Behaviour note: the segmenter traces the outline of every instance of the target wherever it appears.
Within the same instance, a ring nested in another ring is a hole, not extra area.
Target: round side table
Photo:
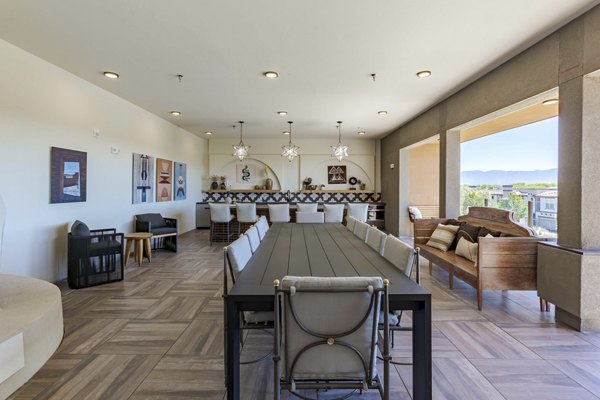
[[[144,250],[145,248],[146,257],[148,260],[148,262],[151,262],[151,251],[150,238],[153,236],[152,233],[144,232],[137,232],[133,233],[129,233],[124,235],[124,239],[126,240],[125,261],[125,266],[127,263],[130,255],[132,243],[136,244],[134,248],[135,260],[141,267]]]

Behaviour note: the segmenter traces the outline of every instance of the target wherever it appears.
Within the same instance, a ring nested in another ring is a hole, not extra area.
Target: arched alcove
[[[344,189],[349,185],[348,183],[344,184],[328,184],[327,179],[327,166],[334,165],[345,165],[347,168],[346,175],[347,181],[351,176],[356,178],[366,185],[367,190],[374,190],[374,186],[373,177],[366,171],[365,166],[348,159],[344,160],[340,162],[334,159],[325,159],[314,164],[308,171],[308,175],[312,180],[312,184],[317,185],[323,184],[330,188],[337,189],[341,189],[344,185]],[[303,176],[302,179],[305,179],[307,176]]]
[[[266,178],[271,178],[273,181],[273,189],[282,189],[281,180],[277,173],[267,163],[255,158],[247,158],[242,161],[236,160],[232,160],[221,167],[216,174],[220,176],[225,176],[229,179],[232,189],[253,189],[255,185],[263,186]],[[256,177],[250,182],[241,183],[237,182],[237,170],[239,165],[247,165],[250,170],[254,169],[254,174]]]

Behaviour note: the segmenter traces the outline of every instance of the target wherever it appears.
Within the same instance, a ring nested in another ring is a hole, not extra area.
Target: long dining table
[[[309,224],[277,223],[272,225],[256,251],[248,262],[231,289],[225,297],[226,361],[226,373],[227,399],[240,399],[240,311],[272,311],[274,307],[274,290],[273,281],[287,275],[332,277],[337,276],[378,276],[389,279],[390,285],[388,289],[390,309],[397,310],[412,310],[412,338],[413,400],[432,399],[431,373],[431,294],[421,287],[341,224]]]

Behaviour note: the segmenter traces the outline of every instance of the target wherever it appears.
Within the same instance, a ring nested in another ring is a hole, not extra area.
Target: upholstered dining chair
[[[298,212],[317,212],[318,210],[318,203],[296,203],[296,208]]]
[[[322,212],[297,212],[296,215],[296,222],[299,223],[323,223],[324,221],[324,213]]]
[[[248,239],[251,247],[252,253],[255,253],[258,248],[260,244],[260,239],[257,226],[252,225],[245,233],[245,235]]]
[[[264,216],[260,216],[257,223],[254,225],[257,227],[259,235],[261,242],[269,229],[269,225],[266,217]]]
[[[363,222],[357,221],[355,224],[353,232],[355,236],[364,241],[368,240],[367,239],[368,234],[370,226],[367,224]]]
[[[290,220],[289,204],[268,204],[269,214],[269,219],[271,223],[289,222]]]
[[[389,352],[388,313],[383,313],[383,340],[378,339],[378,330],[380,307],[388,311],[387,281],[379,277],[306,277],[286,276],[281,281],[275,280],[275,324],[273,354],[274,366],[274,399],[280,399],[281,388],[300,398],[308,399],[296,391],[302,390],[343,389],[358,390],[377,389],[382,399],[389,399],[390,383],[387,374],[382,380],[377,367],[378,341],[383,355],[384,372],[388,374],[390,361]]]
[[[420,283],[420,277],[418,261],[418,251],[409,245],[392,235],[387,235],[383,248],[383,257],[404,273],[407,277],[411,277],[413,269],[416,267],[417,273],[417,283]],[[401,324],[402,310],[391,310],[389,318],[390,318],[390,325],[392,348],[394,345],[394,331],[408,331],[413,329],[410,327],[402,327]]]
[[[357,221],[355,217],[349,216],[351,217],[347,218],[346,228],[352,232],[353,232],[355,225]]]
[[[231,231],[231,222],[234,218],[231,213],[230,204],[213,203],[209,203],[211,216],[210,239],[210,244],[212,247],[212,243],[219,235],[222,241],[223,238],[225,242],[229,242],[233,234]],[[217,227],[221,227],[221,231],[217,232]]]
[[[236,203],[236,219],[238,223],[238,236],[241,232],[241,225],[243,224],[247,226],[251,225],[256,223],[257,219],[258,219],[256,209],[256,203]]]
[[[325,223],[342,223],[343,219],[345,204],[324,204],[324,211],[325,215],[324,217]]]
[[[375,226],[370,226],[366,238],[366,242],[372,249],[376,251],[383,256],[384,247],[387,237],[385,233],[381,231]]]
[[[366,222],[368,217],[368,204],[364,203],[348,203],[347,218],[351,216],[362,222]]]

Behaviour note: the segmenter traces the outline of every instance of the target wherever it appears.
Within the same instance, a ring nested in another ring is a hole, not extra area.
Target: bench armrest
[[[549,240],[548,238],[532,237],[497,237],[491,238],[479,237],[478,264],[480,268],[522,268],[526,267],[537,268],[537,242]]]

